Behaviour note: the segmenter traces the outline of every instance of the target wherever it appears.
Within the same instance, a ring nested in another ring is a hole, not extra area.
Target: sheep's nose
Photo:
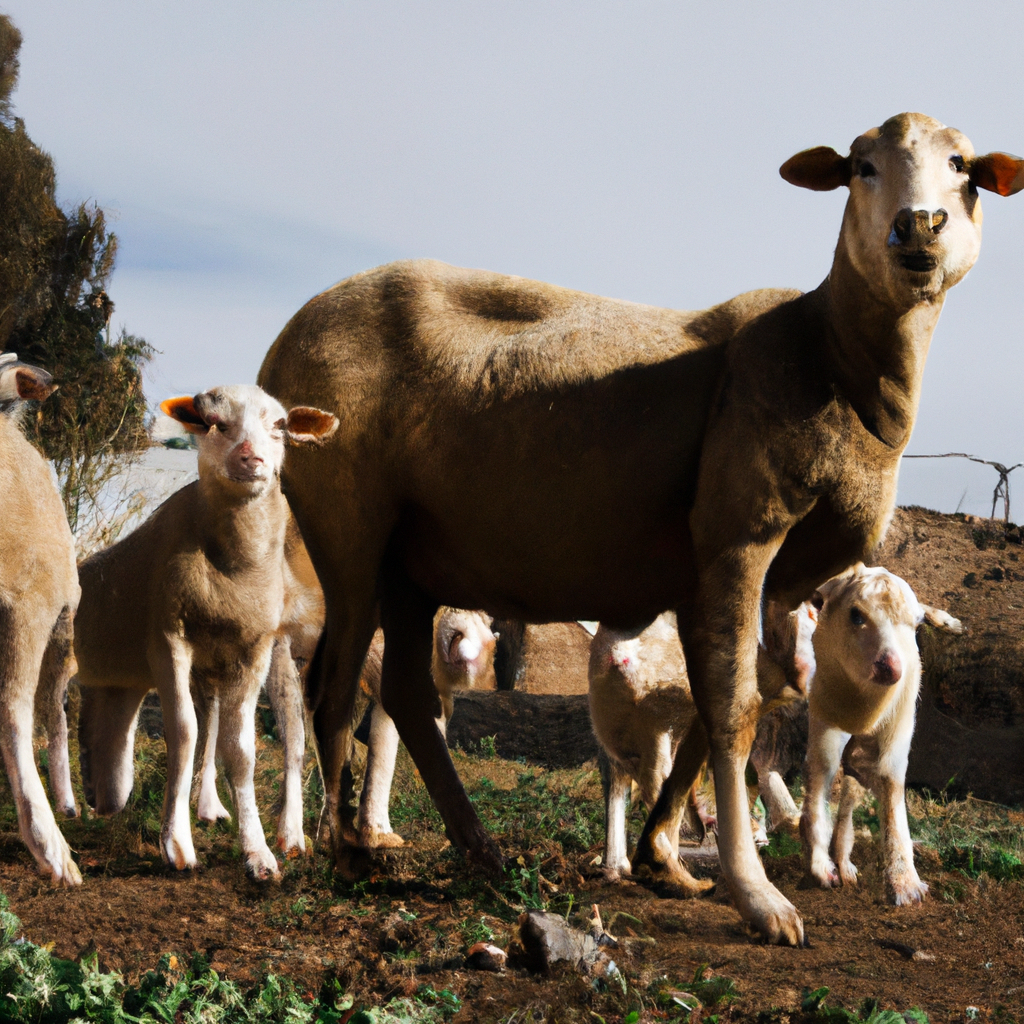
[[[247,463],[261,464],[265,460],[255,453],[250,442],[247,441],[238,446],[237,452],[242,462]]]
[[[934,210],[903,208],[897,214],[893,222],[890,244],[906,245],[917,235],[925,239],[929,234],[938,235],[943,229],[948,221],[948,212],[942,208]]]
[[[893,652],[884,652],[874,663],[872,667],[872,680],[883,685],[892,685],[898,682],[902,675],[902,665],[898,655]]]

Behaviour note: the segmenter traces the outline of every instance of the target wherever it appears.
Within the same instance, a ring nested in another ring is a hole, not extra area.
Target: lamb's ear
[[[797,153],[782,165],[779,172],[783,179],[794,185],[817,191],[830,191],[842,186],[848,186],[851,179],[851,160],[849,156],[843,157],[831,147],[819,146]]]
[[[20,398],[28,400],[42,401],[56,390],[57,386],[52,383],[52,376],[46,371],[36,367],[23,364],[14,368],[15,382],[15,387]]]
[[[183,396],[165,400],[160,404],[160,408],[165,414],[183,425],[189,433],[204,434],[208,432],[210,428],[197,411],[193,396]]]
[[[996,152],[974,158],[970,163],[969,172],[971,182],[977,187],[1006,196],[1012,195],[1024,189],[1024,160],[1006,153]]]
[[[960,621],[945,611],[925,604],[920,604],[922,615],[921,621],[941,630],[959,635],[965,632],[963,625]]]
[[[286,427],[289,442],[295,444],[317,443],[326,439],[337,429],[340,420],[334,415],[312,407],[298,406],[288,411]]]

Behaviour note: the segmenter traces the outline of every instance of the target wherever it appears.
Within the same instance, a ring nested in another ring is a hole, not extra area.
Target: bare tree
[[[1003,498],[1004,514],[1004,522],[1008,523],[1010,515],[1010,498],[1009,475],[1015,470],[1024,466],[1024,462],[1008,467],[996,461],[982,459],[966,453],[946,453],[934,455],[904,455],[903,458],[964,458],[977,463],[991,466],[998,472],[998,480],[993,492],[993,500],[990,518],[994,519],[996,506],[1000,498]]]

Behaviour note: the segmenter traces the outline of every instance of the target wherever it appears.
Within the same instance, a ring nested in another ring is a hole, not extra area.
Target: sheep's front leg
[[[255,797],[254,778],[256,749],[255,740],[255,718],[258,695],[269,668],[273,639],[268,637],[251,664],[243,665],[240,677],[231,684],[222,685],[220,692],[221,718],[218,746],[231,785],[238,825],[240,844],[247,874],[256,881],[280,877],[280,867],[266,840]]]
[[[807,772],[806,787],[800,825],[805,869],[818,884],[826,888],[838,885],[841,879],[828,853],[832,830],[828,806],[828,801],[833,782],[840,765],[843,751],[849,739],[849,734],[827,725],[811,715],[809,722],[809,734],[806,760]]]
[[[392,831],[389,816],[389,804],[399,740],[398,730],[392,720],[378,703],[374,702],[372,706],[366,765],[358,815],[358,827],[360,843],[369,848],[402,846],[404,839]]]
[[[718,822],[718,844],[722,871],[741,915],[769,941],[797,945],[803,942],[803,924],[794,906],[768,881],[752,838],[745,776],[761,703],[756,674],[760,609],[764,577],[782,539],[778,534],[772,542],[754,543],[747,532],[744,540],[722,545],[713,517],[704,536],[694,531],[699,553],[698,582],[693,603],[680,618],[680,629],[694,699],[707,730],[714,775]]]
[[[278,822],[277,848],[285,854],[306,852],[303,823],[302,780],[305,752],[305,710],[301,681],[291,653],[290,641],[286,636],[275,641],[266,686],[282,743],[284,758],[284,794]]]
[[[4,616],[4,609],[0,606],[0,627],[9,622],[14,627],[9,631],[0,629],[0,744],[15,804],[21,835],[36,861],[40,873],[49,875],[54,885],[70,886],[80,884],[82,879],[67,842],[59,831],[36,767],[33,746],[33,721],[34,703],[45,642],[37,642],[32,633],[31,623],[19,623],[13,615]]]
[[[180,870],[196,867],[197,861],[192,838],[189,803],[190,787],[197,734],[197,719],[190,690],[191,652],[184,639],[176,635],[165,634],[153,646],[150,652],[151,671],[160,697],[167,750],[167,777],[161,834],[161,855],[165,861]]]

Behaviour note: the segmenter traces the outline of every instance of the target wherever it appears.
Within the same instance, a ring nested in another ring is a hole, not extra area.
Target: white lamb
[[[954,633],[963,632],[960,622],[942,611],[920,604],[907,582],[882,568],[867,568],[860,563],[821,586],[813,598],[820,615],[813,639],[817,670],[810,688],[806,792],[800,826],[807,872],[823,887],[857,883],[857,871],[850,859],[853,843],[853,810],[861,792],[858,779],[870,788],[879,800],[886,897],[896,905],[922,900],[928,889],[915,870],[904,796],[904,786],[921,678],[921,663],[916,641],[916,629],[923,621]],[[841,762],[846,770],[834,832],[830,828],[827,800]]]

